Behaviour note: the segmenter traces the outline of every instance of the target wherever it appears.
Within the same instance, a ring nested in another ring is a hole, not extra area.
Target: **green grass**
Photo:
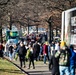
[[[4,59],[1,59],[0,57],[0,75],[24,75],[18,68],[11,63]]]

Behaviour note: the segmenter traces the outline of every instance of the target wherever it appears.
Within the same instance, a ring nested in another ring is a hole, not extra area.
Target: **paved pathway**
[[[30,69],[28,69],[28,62],[26,62],[26,68],[21,68],[30,74],[31,75],[51,75],[51,73],[48,68],[48,64],[49,63],[45,64],[41,61],[37,61],[36,63],[35,61],[35,69],[32,69],[32,65]],[[19,65],[19,61],[14,61],[15,64]]]

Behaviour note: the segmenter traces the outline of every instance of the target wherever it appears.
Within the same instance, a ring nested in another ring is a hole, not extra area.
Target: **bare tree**
[[[50,16],[51,18],[52,16],[52,29],[57,27],[60,28],[61,24],[61,15],[62,11],[63,11],[65,10],[76,6],[76,0],[0,0],[0,17],[2,17],[4,21],[2,21],[5,25],[5,23],[7,24],[9,22],[5,16],[10,16],[11,22],[11,24],[14,23],[18,23],[22,26],[35,25],[37,25],[41,27],[41,26],[46,28],[47,30],[48,28],[48,24],[46,20],[48,20]],[[9,14],[10,12],[10,15]]]

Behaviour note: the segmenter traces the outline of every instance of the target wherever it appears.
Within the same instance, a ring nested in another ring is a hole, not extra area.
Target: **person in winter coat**
[[[44,64],[46,64],[46,62],[48,54],[48,45],[46,41],[43,46],[43,52],[44,60]]]
[[[59,42],[56,42],[55,45],[55,50],[60,50],[60,46]]]
[[[39,57],[40,50],[40,46],[37,41],[36,41],[33,47],[34,53],[34,57],[37,62],[38,55]]]
[[[28,58],[29,62],[29,68],[28,68],[29,70],[32,62],[33,68],[34,69],[35,69],[34,60],[34,56],[33,49],[32,45],[29,45],[29,49],[27,51],[26,57]]]
[[[74,51],[74,46],[72,44],[70,47],[70,54],[71,52],[70,59],[70,73],[71,75],[75,75],[75,67],[76,57],[76,53]]]
[[[21,69],[23,66],[23,64],[25,69],[25,58],[27,50],[26,49],[23,43],[24,42],[20,42],[20,45],[18,51],[19,58],[20,64]]]
[[[62,48],[56,52],[55,57],[58,58],[59,58],[59,67],[60,75],[66,75],[64,74],[69,75],[70,75],[69,69],[70,63],[69,64],[70,60],[70,55],[69,50],[67,46],[62,46],[64,47],[60,47]]]
[[[60,59],[56,58],[55,57],[56,50],[55,50],[53,55],[51,57],[49,61],[49,70],[53,71],[52,72],[52,75],[59,75],[59,62],[58,64],[59,60]]]
[[[0,57],[3,57],[3,46],[1,42],[0,45]]]
[[[13,48],[12,44],[10,44],[8,50],[9,48],[9,59],[12,60],[13,58]]]

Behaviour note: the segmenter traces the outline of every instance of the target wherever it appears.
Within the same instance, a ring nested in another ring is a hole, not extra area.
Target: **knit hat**
[[[66,44],[63,40],[60,45],[61,48],[66,46]]]

